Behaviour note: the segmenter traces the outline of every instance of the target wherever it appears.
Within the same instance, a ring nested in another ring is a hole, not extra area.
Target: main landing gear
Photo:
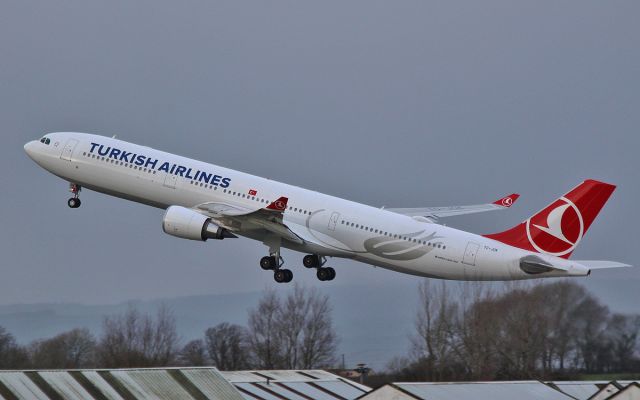
[[[329,281],[334,279],[336,275],[335,270],[331,267],[322,267],[326,262],[326,258],[315,254],[306,255],[303,259],[303,265],[307,268],[316,268],[317,270],[316,274],[318,279],[321,281]]]
[[[81,203],[81,201],[79,197],[79,193],[81,190],[81,186],[73,183],[70,183],[69,187],[69,191],[75,196],[69,199],[68,200],[68,206],[71,208],[76,208],[80,207]]]
[[[274,270],[274,280],[279,283],[285,283],[290,282],[293,278],[293,273],[288,269],[283,269],[281,268],[284,262],[281,256],[277,253],[272,255],[263,257],[260,261],[260,265],[263,270]]]
[[[293,274],[291,270],[282,268],[284,263],[283,258],[279,255],[278,251],[269,256],[262,257],[260,261],[260,267],[264,270],[274,270],[274,280],[279,283],[286,283],[291,282],[293,278]],[[303,265],[307,268],[316,268],[317,272],[316,271],[317,278],[321,281],[329,281],[335,279],[336,273],[334,269],[330,267],[322,267],[326,262],[326,258],[314,254],[312,255],[306,255],[303,259]]]

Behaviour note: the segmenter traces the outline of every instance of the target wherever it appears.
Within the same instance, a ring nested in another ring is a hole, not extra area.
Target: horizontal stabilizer
[[[575,262],[579,263],[591,269],[602,269],[617,268],[621,268],[632,267],[632,265],[614,261],[596,260],[576,260]]]

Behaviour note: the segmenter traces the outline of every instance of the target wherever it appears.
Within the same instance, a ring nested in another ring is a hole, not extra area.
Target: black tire
[[[317,255],[306,255],[303,259],[303,265],[307,268],[317,268],[319,265],[319,260]]]
[[[274,273],[274,280],[279,283],[283,283],[286,282],[287,274],[288,273],[284,272],[288,270],[276,270]]]
[[[81,203],[80,199],[78,198],[71,198],[69,199],[68,200],[68,206],[71,208],[76,208],[80,207]]]
[[[334,269],[331,267],[326,267],[327,271],[329,274],[329,276],[327,280],[333,280],[335,278],[336,274],[335,269]]]
[[[263,270],[271,270],[275,269],[275,263],[276,265],[275,257],[271,256],[264,256],[266,257],[262,257],[260,261],[260,265]]]
[[[329,279],[330,273],[328,272],[328,268],[318,268],[316,273],[317,277],[320,281],[325,281]]]
[[[286,269],[282,271],[286,274],[285,280],[284,282],[286,283],[291,282],[293,278],[293,274],[291,270]]]

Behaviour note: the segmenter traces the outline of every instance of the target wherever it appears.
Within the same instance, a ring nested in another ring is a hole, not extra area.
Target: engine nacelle
[[[197,212],[187,208],[179,206],[169,206],[166,211],[163,218],[163,231],[167,234],[181,238],[193,240],[204,241],[208,239],[222,239],[226,237],[236,237],[223,228],[213,223],[210,218]]]

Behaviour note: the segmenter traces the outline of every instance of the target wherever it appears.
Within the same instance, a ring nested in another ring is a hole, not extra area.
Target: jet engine
[[[186,239],[204,241],[211,238],[220,240],[224,238],[230,238],[237,237],[227,230],[213,223],[209,217],[187,208],[179,206],[169,206],[163,217],[163,231],[170,235]]]

